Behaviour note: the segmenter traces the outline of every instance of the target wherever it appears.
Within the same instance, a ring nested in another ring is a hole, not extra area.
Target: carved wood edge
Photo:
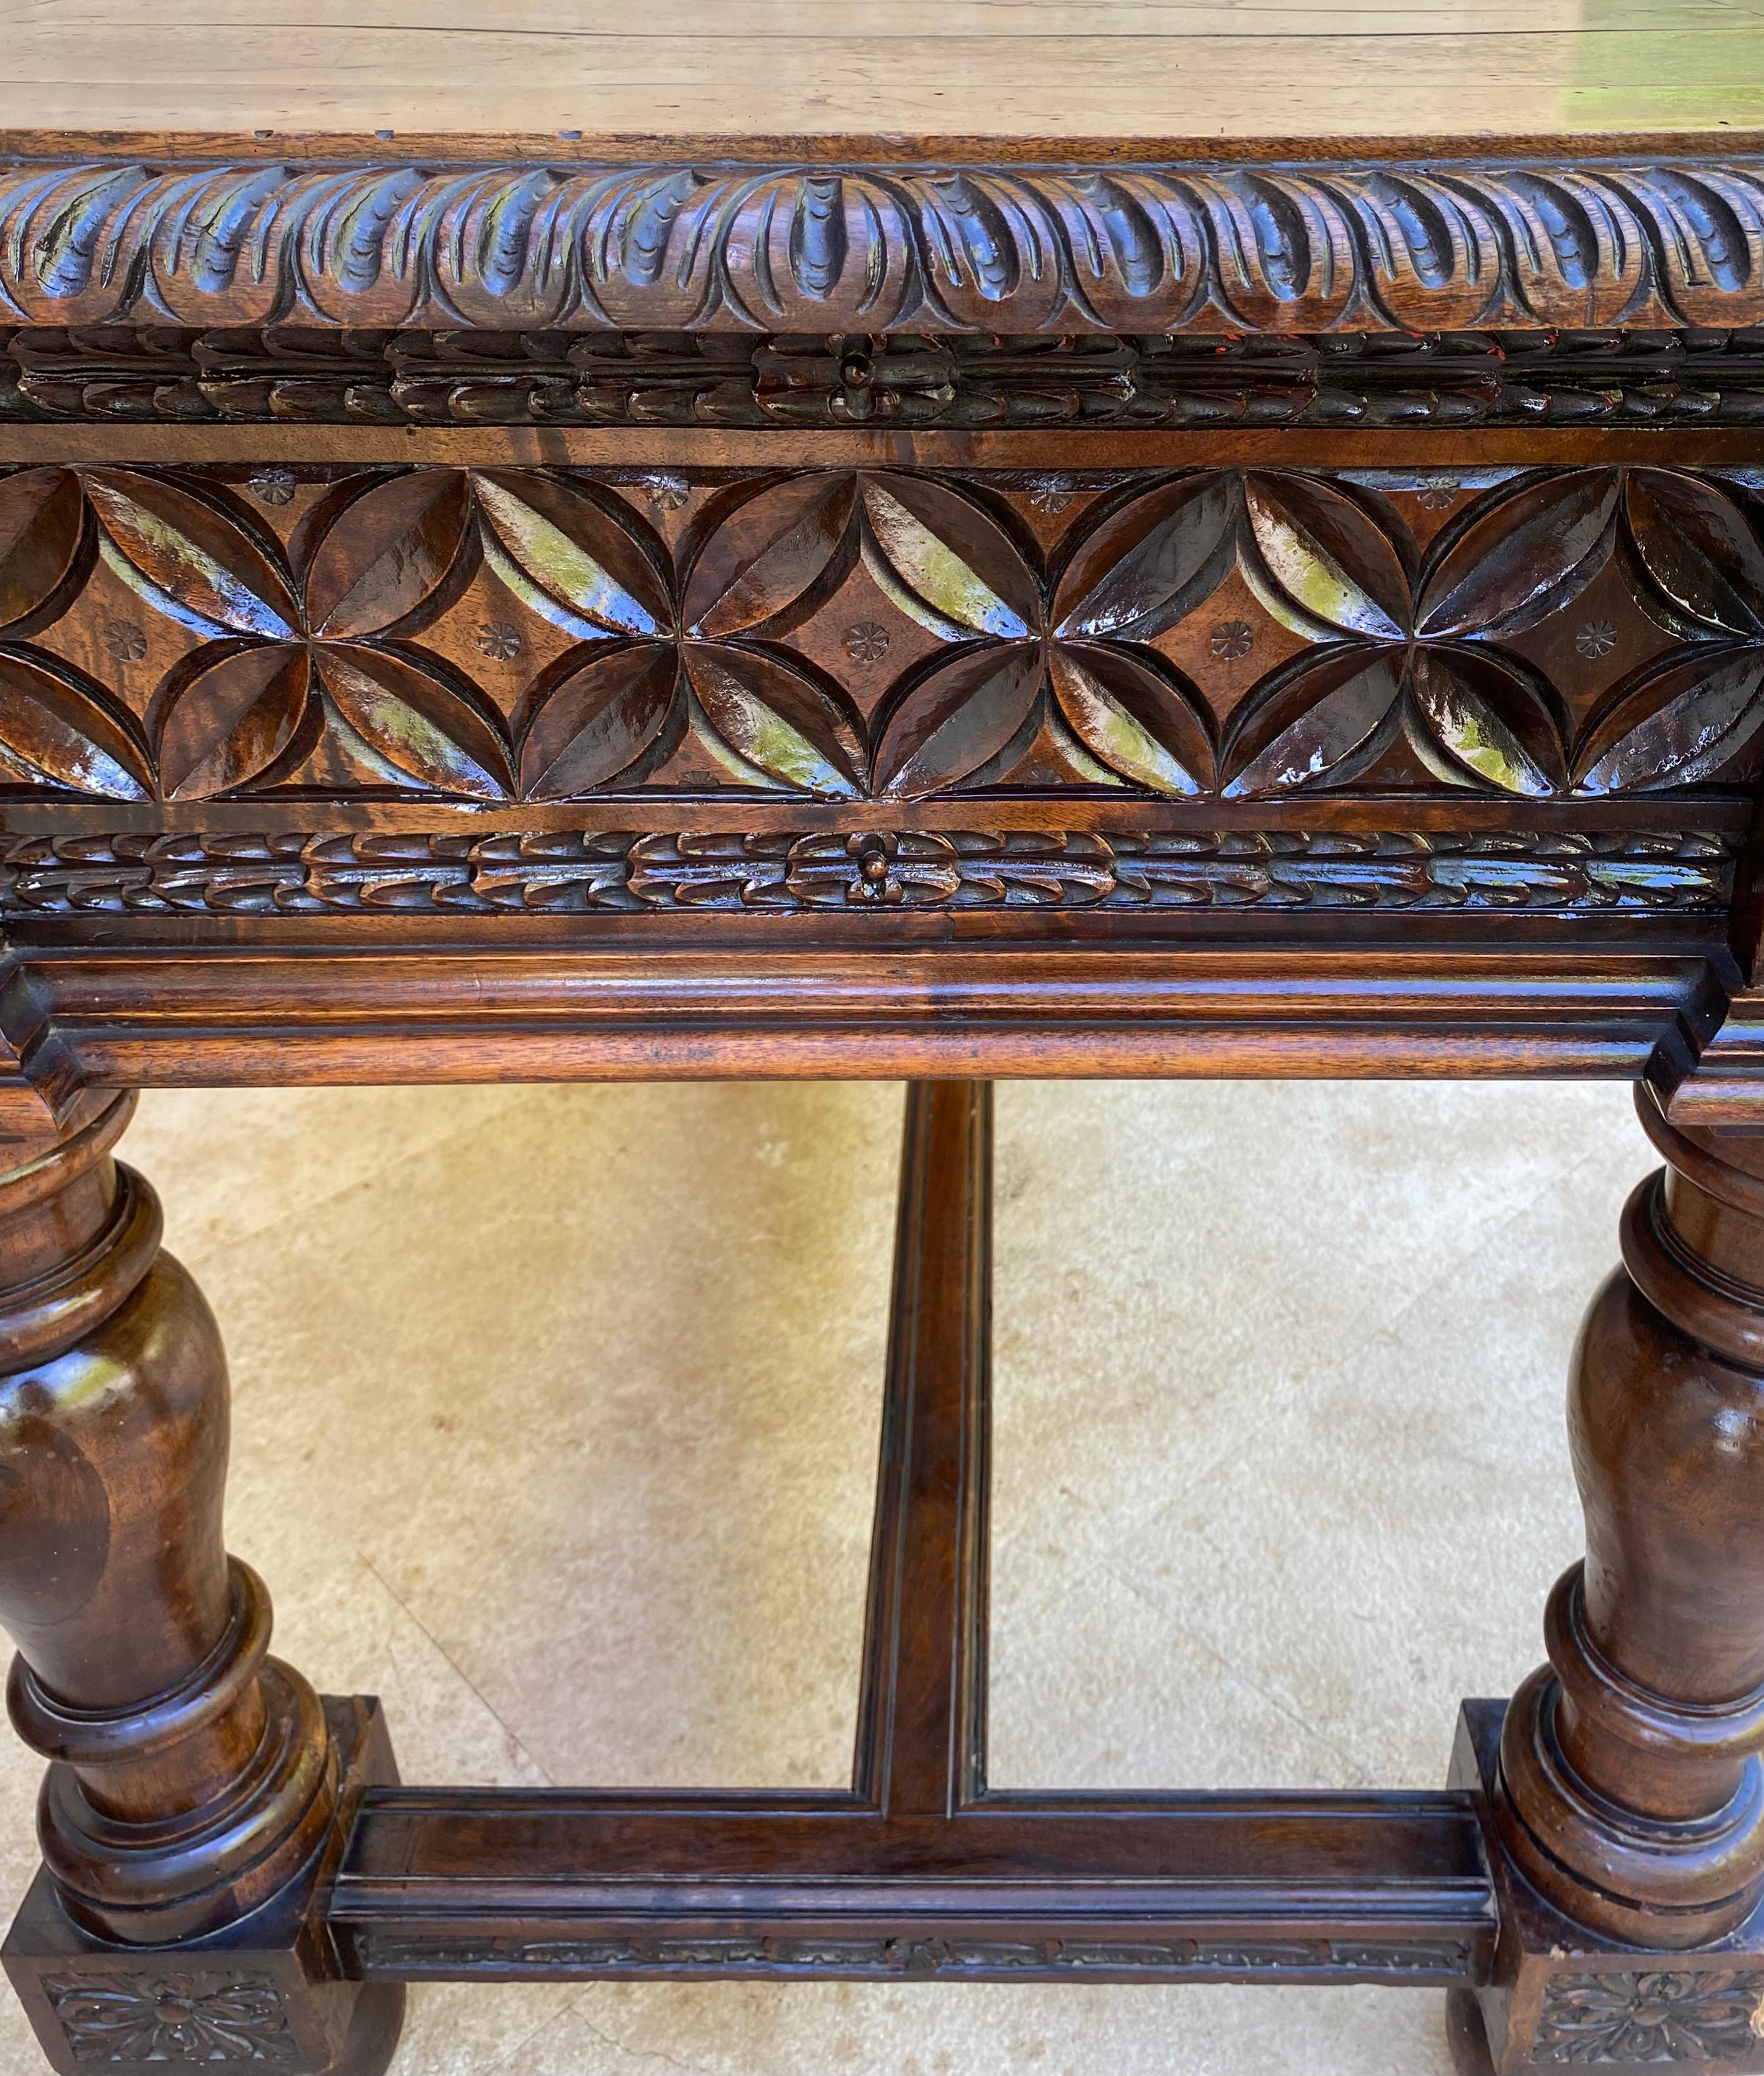
[[[1005,1927],[1003,1936],[973,1937],[888,1933],[806,1936],[768,1926],[734,1936],[647,1937],[621,1931],[596,1937],[454,1936],[361,1931],[351,1941],[354,1962],[366,1979],[457,1980],[820,1978],[823,1979],[1253,1983],[1373,1983],[1430,1987],[1471,1979],[1476,1970],[1476,1947],[1469,1939],[1286,1938],[1198,1939],[1168,1934],[1156,1923],[1095,1937],[1038,1937],[1036,1926]]]
[[[542,932],[517,951],[468,934],[438,943],[432,923],[393,941],[380,933],[322,944],[292,936],[277,946],[241,932],[235,958],[197,930],[146,947],[107,942],[21,946],[19,953],[78,1069],[97,1087],[728,1077],[907,1079],[942,1074],[1309,1077],[1492,1075],[1636,1079],[1669,1053],[1682,1075],[1727,1006],[1717,957],[1692,945],[1552,943],[1373,950],[1285,938],[1259,944],[948,941],[944,933],[856,948],[781,919],[766,927],[770,941],[718,942],[696,922],[672,943],[573,945]]]
[[[44,990],[27,969],[11,957],[3,939],[0,939],[0,1172],[22,1164],[36,1150],[48,1147],[73,1120],[87,1085],[77,1059],[54,1021]]]
[[[1197,471],[1079,475],[814,469],[791,475],[344,467],[19,470],[0,480],[0,783],[22,826],[60,834],[95,824],[43,819],[102,808],[98,831],[189,818],[199,802],[225,821],[247,799],[310,831],[338,795],[380,817],[415,801],[545,812],[567,800],[730,799],[832,806],[853,817],[940,796],[1059,805],[1082,818],[1108,799],[1235,810],[1252,802],[1347,800],[1361,825],[1380,791],[1458,822],[1521,805],[1706,827],[1704,788],[1752,787],[1764,756],[1764,546],[1757,469]]]
[[[1668,1120],[1677,1127],[1726,1128],[1743,1132],[1764,1131],[1764,990],[1741,988],[1731,994],[1718,1028],[1688,1055],[1670,1047],[1661,1048],[1646,1077],[1659,1094]]]
[[[772,132],[683,131],[542,131],[235,129],[65,127],[15,124],[0,128],[0,161],[89,164],[101,143],[110,161],[151,164],[163,169],[221,164],[313,168],[421,166],[435,171],[519,162],[570,169],[648,168],[664,151],[670,162],[718,168],[877,170],[931,165],[945,172],[1116,167],[1382,166],[1415,161],[1438,168],[1495,162],[1568,166],[1588,161],[1749,160],[1764,153],[1764,131],[1756,127],[1491,131],[1451,137],[1437,132],[1240,136],[1110,133],[1084,135],[836,131]]]
[[[1240,334],[1449,332],[1492,327],[1736,328],[1764,322],[1764,160],[1687,156],[1376,163],[993,165],[235,164],[15,161],[0,174],[0,317],[25,326],[149,323],[652,331]]]
[[[1062,332],[1001,337],[873,330],[810,334],[460,330],[404,327],[327,331],[301,323],[189,330],[139,322],[23,328],[0,333],[0,424],[223,424],[876,430],[1225,429],[1741,426],[1764,425],[1764,332],[1756,328],[1434,331],[1394,335],[1366,330],[1285,336],[1118,335]]]
[[[737,916],[845,912],[876,919],[914,910],[1395,911],[1720,915],[1726,911],[1737,840],[1718,831],[1505,832],[942,830],[636,832],[544,829],[481,834],[469,828],[437,832],[224,832],[0,837],[0,917],[340,916],[345,914],[649,916],[669,910]]]

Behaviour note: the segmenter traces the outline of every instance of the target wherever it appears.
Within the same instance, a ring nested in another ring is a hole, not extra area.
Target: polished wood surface
[[[1252,139],[1604,138],[1754,128],[1764,122],[1764,19],[1754,0],[1550,0],[1535,8],[1494,0],[1410,8],[1290,4],[1264,9],[1156,0],[1015,0],[1002,6],[876,0],[857,10],[837,0],[665,0],[641,26],[608,1],[442,0],[342,6],[298,0],[218,7],[201,0],[160,0],[148,15],[110,0],[9,7],[0,69],[0,131],[226,135],[290,151],[367,148],[401,138],[409,149],[588,151],[588,140],[697,138],[742,150],[760,139],[1054,141],[1159,139],[1225,147]]]
[[[1464,2071],[1764,2068],[1764,1605],[1758,1589],[1764,1350],[1764,15],[1740,1],[1459,8],[674,4],[639,24],[608,6],[105,5],[0,11],[0,1615],[17,1641],[13,1718],[49,1761],[40,1872],[4,1958],[58,2070],[264,2061],[298,2076],[380,2076],[410,1978],[621,1976],[1378,1982],[1452,1987],[1451,2039]],[[1604,1074],[1633,1079],[1668,1170],[1639,1190],[1576,1357],[1570,1406],[1588,1551],[1548,1602],[1545,1667],[1513,1703],[1467,1703],[1449,1786],[1434,1793],[994,1795],[984,1773],[990,1092],[977,1079],[921,1081],[909,1101],[858,1751],[847,1792],[401,1788],[374,1704],[328,1700],[267,1656],[268,1599],[219,1541],[226,1370],[202,1301],[157,1247],[151,1193],[107,1156],[135,1083],[1100,1073]]]
[[[137,1977],[89,1962],[78,1934],[121,1949],[185,1944],[282,1911],[297,1933],[354,1810],[332,1722],[308,1682],[268,1653],[272,1608],[262,1581],[225,1552],[221,1524],[229,1435],[226,1365],[213,1316],[185,1271],[159,1248],[161,1217],[151,1186],[110,1155],[134,1102],[122,1092],[80,1098],[57,1145],[0,1178],[0,1615],[19,1647],[7,1686],[7,1708],[19,1735],[50,1763],[37,1809],[48,1938],[64,1949],[22,1958],[17,1930],[6,1958],[58,2066],[210,2057],[222,2048],[328,2070],[361,1993],[326,1984],[302,2003],[254,1973],[198,1992],[177,1974],[144,1995]],[[396,1994],[377,1996],[367,2020],[388,2053],[399,2016]],[[309,1959],[284,1957],[301,1991],[312,1966]]]
[[[266,1659],[271,1609],[261,1582],[225,1557],[220,1526],[228,1443],[226,1365],[212,1317],[179,1265],[158,1252],[160,1214],[150,1186],[108,1156],[134,1106],[122,1095],[84,1099],[77,1129],[50,1154],[0,1181],[0,1248],[10,1278],[0,1305],[0,1356],[7,1370],[2,1609],[19,1647],[7,1696],[15,1726],[52,1765],[39,1815],[44,1852],[68,1912],[92,1930],[136,1943],[198,1936],[255,1908],[303,1864],[336,1809],[336,1767],[316,1696],[284,1667]]]
[[[401,1787],[371,1704],[313,1701],[299,1676],[265,1657],[268,1603],[255,1578],[221,1555],[217,1498],[226,1435],[223,1362],[200,1297],[162,1256],[150,1192],[106,1157],[128,1099],[89,1098],[54,1152],[0,1181],[15,1284],[4,1309],[6,1497],[0,1598],[23,1650],[10,1683],[15,1722],[52,1762],[42,1808],[47,1865],[6,1945],[6,1963],[58,2071],[259,2059],[311,2076],[380,2076],[392,2049],[407,1981],[704,1978],[1372,1983],[1452,1989],[1453,2048],[1467,2076],[1513,2076],[1542,2065],[1756,2070],[1764,2053],[1749,2019],[1764,1991],[1764,1705],[1753,1536],[1764,1325],[1757,1150],[1671,1127],[1650,1093],[1641,1108],[1670,1165],[1637,1190],[1625,1221],[1625,1266],[1593,1302],[1577,1359],[1571,1420],[1589,1551],[1550,1599],[1549,1663],[1513,1704],[1468,1703],[1449,1786],[1436,1793],[998,1793],[986,1781],[986,1664],[991,1214],[990,1089],[953,1081],[914,1087],[908,1105],[853,1783],[848,1792]],[[214,1933],[164,1943],[181,1924]]]
[[[679,432],[684,466],[655,467],[656,434],[299,430],[280,447],[313,459],[163,466],[179,442],[261,453],[267,431],[39,426],[0,434],[31,459],[5,480],[0,742],[9,761],[0,908],[29,987],[0,1019],[53,1107],[81,1077],[188,1081],[263,1070],[284,1079],[692,1073],[1492,1071],[1645,1073],[1688,1103],[1725,987],[1764,745],[1764,563],[1746,432],[1559,434],[1543,471],[1518,467],[1537,432],[916,434]],[[496,464],[554,442],[558,466]],[[100,441],[117,465],[70,466]]]
[[[222,800],[265,814],[403,800],[454,811],[614,800],[653,809],[776,799],[897,816],[924,801],[1084,801],[1096,825],[1157,826],[1163,808],[1303,801],[1308,821],[1362,828],[1371,797],[1432,805],[1471,795],[1492,827],[1524,808],[1529,828],[1565,835],[1593,802],[1606,832],[1716,828],[1764,760],[1764,567],[1749,499],[1723,475],[1659,467],[1583,467],[1530,480],[1416,466],[1388,471],[1089,471],[1061,478],[822,468],[679,475],[527,469],[21,470],[0,481],[0,617],[18,635],[0,655],[0,731],[20,831],[202,827]],[[1513,879],[1525,905],[1725,909],[1726,848],[1714,831],[1679,861],[1555,886]],[[653,849],[556,895],[570,909],[716,898]],[[985,905],[980,878],[933,841],[874,879],[874,906]],[[1256,885],[1177,876],[1146,857],[1067,900],[1253,904]],[[757,906],[852,907],[866,898],[840,845],[795,859]],[[1471,865],[1359,886],[1355,899],[1451,907],[1494,899],[1497,871]],[[56,909],[52,888],[23,882],[0,902],[24,916]],[[155,903],[143,886],[118,906],[144,915]]]
[[[1642,1123],[1671,1165],[1637,1188],[1623,1216],[1624,1263],[1595,1300],[1582,1331],[1571,1388],[1568,1426],[1588,1528],[1588,1559],[1559,1581],[1546,1617],[1550,1663],[1515,1694],[1504,1728],[1496,1812],[1501,1836],[1534,1885],[1554,1902],[1613,1937],[1646,1946],[1692,1947],[1722,1937],[1748,1920],[1764,1891],[1764,1599],[1757,1590],[1759,1552],[1749,1545],[1754,1494],[1764,1461],[1764,1408],[1757,1366],[1763,1353],[1764,1179],[1755,1143],[1673,1129],[1650,1091],[1637,1100]]]

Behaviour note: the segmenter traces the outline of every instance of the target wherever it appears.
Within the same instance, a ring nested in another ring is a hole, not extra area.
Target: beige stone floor
[[[327,1689],[383,1696],[408,1778],[491,1782],[835,1783],[849,1763],[900,1102],[897,1086],[160,1094],[147,1098],[124,1150],[162,1189],[171,1247],[197,1270],[228,1335],[236,1390],[229,1538],[276,1590],[279,1648]],[[1459,1697],[1505,1692],[1536,1660],[1542,1595],[1579,1543],[1562,1433],[1562,1382],[1578,1314],[1613,1260],[1619,1203],[1652,1160],[1621,1089],[1599,1086],[1009,1085],[1000,1090],[992,1777],[1002,1785],[1438,1784]],[[733,1984],[426,1988],[415,1992],[398,2076],[1445,2076],[1436,1995],[1384,1991]],[[25,1887],[35,1765],[11,1746],[0,1762],[0,1905]],[[36,2076],[43,2066],[10,1999],[0,1990],[0,2076]]]

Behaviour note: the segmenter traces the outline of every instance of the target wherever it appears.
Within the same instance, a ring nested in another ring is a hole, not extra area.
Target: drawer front
[[[1739,461],[1554,460],[1548,438],[1484,435],[1493,459],[1435,459],[1340,435],[1311,438],[1326,463],[1272,438],[1114,436],[826,435],[208,431],[132,435],[37,428],[0,488],[0,797],[6,825],[0,911],[10,918],[321,917],[344,911],[463,918],[846,916],[872,935],[924,914],[1085,916],[1089,928],[1369,911],[1391,926],[1486,916],[1707,917],[1726,910],[1764,749],[1764,471]]]

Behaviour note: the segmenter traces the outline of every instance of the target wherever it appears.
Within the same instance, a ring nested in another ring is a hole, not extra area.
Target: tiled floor
[[[228,1334],[236,1391],[229,1538],[276,1592],[279,1649],[330,1691],[380,1693],[409,1779],[832,1783],[849,1767],[901,1101],[898,1086],[783,1086],[153,1094],[123,1149],[161,1188],[172,1248],[196,1270]],[[1579,1543],[1562,1429],[1563,1380],[1577,1318],[1612,1262],[1621,1197],[1652,1162],[1621,1089],[1589,1086],[1009,1085],[1000,1090],[992,1775],[1000,1785],[1438,1784],[1459,1697],[1505,1691],[1538,1658],[1542,1595]],[[397,2076],[1444,2076],[1438,1997],[1403,1991],[735,1984],[426,1989],[416,1993]],[[25,1887],[36,1765],[14,1745],[0,1762],[0,1890]],[[32,2076],[44,2066],[10,1999],[0,1991],[0,2073]]]

